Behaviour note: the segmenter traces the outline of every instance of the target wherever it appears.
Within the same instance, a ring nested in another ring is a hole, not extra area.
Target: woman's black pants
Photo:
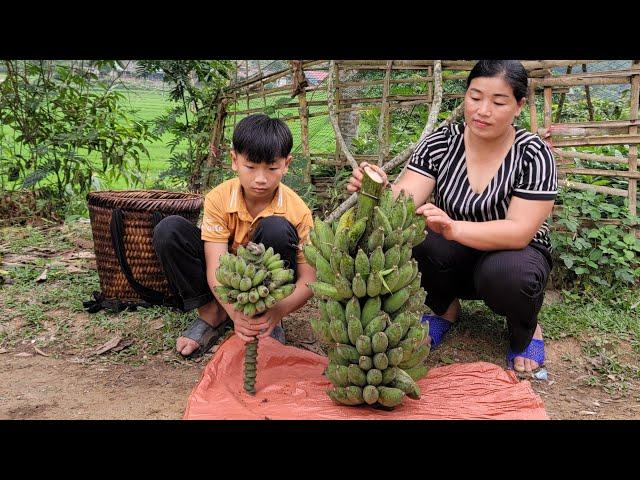
[[[449,240],[427,228],[428,233],[424,242],[413,248],[413,256],[417,260],[422,276],[422,286],[427,292],[425,303],[436,315],[443,315],[455,298],[482,300],[495,314],[506,316],[511,350],[515,352],[522,352],[530,342],[537,325],[537,316],[543,303],[544,291],[552,266],[552,260],[550,254],[544,246],[530,244],[522,250],[480,251]]]

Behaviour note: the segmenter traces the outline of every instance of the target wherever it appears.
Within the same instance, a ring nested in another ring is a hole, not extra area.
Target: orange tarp
[[[402,405],[388,411],[365,405],[354,407],[336,405],[325,392],[332,385],[322,374],[327,364],[327,358],[305,350],[281,344],[271,337],[259,340],[256,396],[247,395],[243,387],[244,342],[233,334],[218,350],[205,369],[201,379],[189,397],[184,419],[323,419],[330,420],[363,419],[369,420],[384,419],[548,419],[543,403],[528,381],[519,381],[514,373],[487,362],[449,365],[431,369],[426,377],[417,382],[422,392],[420,400],[405,399]]]

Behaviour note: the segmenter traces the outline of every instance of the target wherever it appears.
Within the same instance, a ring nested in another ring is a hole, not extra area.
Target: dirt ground
[[[183,416],[189,395],[198,382],[205,367],[215,353],[209,353],[197,360],[184,359],[172,349],[175,344],[174,331],[166,329],[176,317],[163,310],[150,315],[134,312],[122,322],[141,321],[137,331],[129,332],[126,340],[97,355],[96,347],[113,337],[120,325],[107,330],[96,327],[95,314],[69,310],[67,300],[47,297],[48,290],[40,289],[39,299],[26,294],[20,301],[35,306],[33,312],[47,311],[38,340],[21,339],[20,330],[30,313],[17,316],[6,315],[9,320],[0,324],[0,333],[18,340],[0,342],[0,419],[179,419]],[[609,387],[625,383],[624,390],[589,384],[595,368],[608,359],[584,354],[581,342],[584,338],[567,337],[557,340],[546,339],[546,358],[547,380],[524,377],[543,401],[550,419],[640,419],[640,375],[617,378],[615,369],[606,369]],[[91,235],[86,222],[68,231],[61,227],[50,227],[37,247],[22,248],[19,253],[9,254],[6,245],[0,245],[0,254],[4,252],[5,267],[8,263],[33,265],[34,256],[61,264],[69,274],[96,269]],[[507,344],[503,333],[484,323],[480,314],[480,327],[467,328],[463,322],[452,330],[439,348],[431,352],[425,364],[432,368],[453,363],[485,361],[504,367]],[[309,319],[320,315],[311,301],[307,306],[283,320],[288,345],[324,354],[310,326]],[[616,358],[637,365],[631,346],[622,342],[616,346]],[[154,332],[155,341],[167,334],[162,346],[154,350],[149,348],[150,332]],[[24,239],[36,232],[22,230],[12,233],[13,238]],[[0,289],[0,308],[16,309],[15,303],[10,306]],[[548,290],[544,301],[558,302],[560,294]],[[59,230],[62,237],[53,238],[47,248],[46,239]],[[110,317],[104,321],[117,322],[117,318]],[[54,302],[57,306],[47,308],[49,302]],[[626,352],[630,359],[619,357]]]
[[[36,351],[29,341],[11,350],[2,349],[0,355],[0,419],[181,419],[184,412],[189,394],[197,384],[203,370],[213,354],[208,354],[197,361],[182,360],[178,355],[167,351],[145,359],[142,365],[114,364],[81,351],[73,353]],[[587,374],[578,341],[570,338],[556,341],[547,341],[547,359],[548,381],[528,378],[537,394],[542,398],[550,419],[640,419],[640,404],[636,401],[639,389],[637,383],[632,385],[633,392],[619,395],[611,394],[585,384],[584,380]],[[473,338],[463,331],[451,336],[429,356],[427,366],[434,367],[454,362],[489,361],[504,366],[504,346],[493,337]],[[321,347],[315,339],[307,320],[318,311],[310,306],[283,320],[288,343],[297,347],[321,353]]]

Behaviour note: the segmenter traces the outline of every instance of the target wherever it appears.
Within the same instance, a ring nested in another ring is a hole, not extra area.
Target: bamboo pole
[[[237,82],[237,75],[236,75],[234,84],[231,85],[225,89],[225,92],[238,91],[251,85],[256,84],[260,82],[269,83],[289,74],[291,69],[286,68],[272,73],[265,77],[259,78],[255,78],[241,82]],[[315,65],[324,61],[313,60],[315,61],[303,61],[303,68],[304,68],[310,65]],[[237,67],[236,70],[237,73]]]
[[[266,100],[265,90],[264,86],[264,82],[260,82],[261,94],[263,101],[263,105],[266,110],[267,105]],[[259,74],[262,79],[263,75],[263,74],[261,66],[261,60],[258,60],[258,68]],[[251,100],[251,96],[248,95],[247,98]]]
[[[292,78],[294,83],[293,88],[294,94],[298,91],[299,110],[301,133],[301,140],[303,155],[306,161],[304,173],[304,181],[308,184],[311,180],[311,161],[309,155],[308,105],[305,88],[306,86],[306,80],[302,66],[302,62],[298,62],[292,61]]]
[[[205,166],[207,171],[205,179],[205,187],[211,187],[211,179],[213,174],[212,170],[214,166],[222,157],[222,150],[221,145],[224,138],[225,122],[227,114],[226,109],[227,97],[222,97],[219,101],[215,122],[210,136],[209,147],[209,154],[206,159]]]
[[[433,99],[433,69],[432,67],[428,67],[427,72],[427,78],[431,76],[431,81],[427,80],[425,80],[426,85],[427,89],[427,99],[428,103],[432,103]]]
[[[553,145],[557,147],[582,146],[593,145],[609,145],[640,144],[640,135],[636,134],[631,135],[600,136],[581,138],[576,138],[553,140]]]
[[[557,137],[583,136],[587,137],[591,135],[606,135],[613,136],[628,134],[628,124],[626,127],[620,126],[615,127],[611,126],[600,125],[577,127],[573,127],[562,124],[552,124],[551,131],[552,136]]]
[[[589,85],[585,85],[584,87],[585,89],[585,93],[586,99],[589,115],[589,119],[590,121],[594,121],[594,110],[591,98]],[[583,73],[587,73],[587,64],[582,63],[582,69]]]
[[[537,87],[570,86],[593,85],[600,85],[623,84],[629,83],[630,78],[634,73],[630,70],[619,70],[621,71],[603,72],[595,72],[584,74],[576,74],[559,77],[541,78],[542,79],[535,78],[530,80]]]
[[[561,167],[558,170],[566,174],[587,175],[627,178],[636,180],[640,178],[640,172],[635,172],[615,170],[599,169],[580,168],[566,167],[567,168]]]
[[[628,197],[628,191],[626,190],[602,186],[593,185],[570,181],[568,180],[558,180],[559,185],[578,190],[589,191],[589,190],[604,194],[617,196],[624,197]]]
[[[549,87],[544,87],[544,97],[543,116],[543,120],[544,128],[548,129],[551,127],[552,105],[552,89]]]
[[[388,141],[388,132],[389,130],[388,126],[389,114],[388,116],[389,106],[387,100],[389,95],[390,81],[390,77],[393,64],[393,60],[388,60],[383,86],[383,92],[381,102],[379,123],[378,130],[379,156],[378,154],[377,165],[382,165],[383,161],[388,155],[389,148]]]
[[[437,60],[434,63],[434,90],[433,101],[429,113],[427,123],[421,134],[421,139],[433,132],[441,106],[443,93],[442,76],[442,66],[441,61]]]
[[[290,91],[290,87],[288,84],[287,86],[279,87],[268,89],[263,89],[265,97],[271,96],[275,96],[279,97],[282,96],[282,92]],[[325,88],[321,86],[315,86],[311,87],[304,88],[306,92],[313,92],[317,90],[325,90]],[[248,98],[252,99],[264,96],[263,95],[262,91],[260,92],[251,94],[247,94]]]
[[[607,156],[587,153],[583,152],[578,152],[561,150],[554,147],[553,152],[554,154],[564,158],[576,158],[580,159],[596,161],[606,163],[610,163],[627,164],[629,159],[611,156]]]
[[[528,90],[528,99],[530,114],[530,129],[532,133],[537,133],[538,129],[537,110],[535,98],[535,84],[533,80],[530,80]]]
[[[276,107],[276,110],[297,108],[299,106],[299,102],[289,102],[285,104],[281,104]],[[253,108],[251,109],[235,111],[235,113],[239,115],[244,114],[249,114],[253,113],[262,112],[264,108]],[[327,102],[322,100],[317,101],[307,101],[308,106],[326,106]]]
[[[547,69],[556,67],[581,64],[582,63],[592,63],[592,60],[539,60],[531,61],[523,60],[522,63],[527,71]],[[353,69],[385,69],[385,60],[341,60],[339,63]],[[411,69],[418,69],[434,65],[434,60],[396,60],[396,68]],[[442,60],[442,68],[453,70],[471,70],[477,61]]]
[[[340,129],[337,117],[335,113],[334,97],[336,90],[334,87],[334,74],[338,79],[338,67],[333,59],[330,64],[330,71],[328,79],[328,84],[327,99],[329,106],[329,114],[331,123],[333,127],[336,139],[341,149],[345,155],[349,163],[353,168],[357,168],[358,166],[347,146]]]
[[[630,120],[636,122],[638,119],[640,88],[640,60],[633,60],[632,68],[636,73],[632,78],[631,84],[630,105]],[[637,180],[630,180],[628,188],[629,198],[629,208],[632,215],[637,215]],[[637,145],[630,145],[629,152],[629,172],[637,172],[638,162],[638,149]],[[637,123],[629,127],[629,135],[638,135]]]
[[[564,66],[571,66],[584,63],[593,63],[593,60],[547,60],[527,61],[525,60],[521,62],[526,70],[538,70]]]
[[[247,59],[245,62],[245,71],[246,77],[248,80],[249,76],[249,62]],[[246,101],[247,109],[251,108],[250,107],[250,101],[247,97]]]
[[[626,128],[640,124],[640,121],[636,119],[631,119],[627,120],[612,120],[588,122],[564,122],[560,124],[554,124],[551,128],[552,132],[556,130],[561,130],[565,128],[583,128],[604,129],[622,127]]]

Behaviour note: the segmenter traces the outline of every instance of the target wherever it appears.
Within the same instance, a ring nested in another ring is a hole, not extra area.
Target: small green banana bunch
[[[390,408],[401,404],[405,395],[413,399],[419,398],[420,390],[415,382],[428,373],[423,361],[429,353],[429,346],[423,344],[429,328],[420,324],[426,296],[416,260],[412,259],[412,247],[425,240],[424,218],[415,213],[416,208],[412,198],[402,192],[395,201],[388,188],[381,196],[378,204],[370,208],[366,217],[354,206],[332,224],[314,218],[314,228],[310,234],[311,243],[305,246],[304,253],[308,262],[316,267],[317,281],[308,285],[319,299],[321,317],[311,321],[314,332],[332,346],[328,352],[329,360],[326,375],[335,388],[326,392],[335,402],[346,405],[370,404]]]
[[[235,310],[250,316],[262,313],[279,301],[293,293],[295,286],[292,282],[294,278],[294,270],[286,268],[285,261],[281,259],[279,253],[274,253],[272,246],[265,250],[265,245],[249,242],[246,247],[241,245],[237,250],[237,256],[227,252],[220,257],[219,266],[215,274],[218,281],[222,286],[215,287],[215,292],[224,303],[233,303]]]
[[[237,255],[226,253],[220,257],[219,266],[215,274],[217,279],[222,285],[215,288],[216,293],[224,303],[233,303],[234,309],[248,316],[252,316],[262,313],[279,301],[292,294],[295,288],[293,270],[286,268],[285,261],[281,259],[279,253],[274,253],[272,246],[265,250],[265,246],[261,243],[249,242],[246,247],[241,245],[237,250]],[[257,360],[258,338],[246,344],[244,367],[244,388],[247,393],[255,395],[255,383],[257,372]]]

